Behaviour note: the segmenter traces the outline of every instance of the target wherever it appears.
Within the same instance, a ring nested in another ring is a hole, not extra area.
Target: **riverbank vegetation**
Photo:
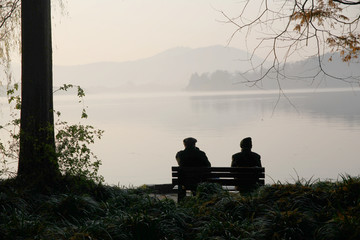
[[[341,180],[335,182],[325,181],[299,181],[292,183],[267,185],[250,194],[242,195],[223,190],[219,185],[203,184],[199,186],[196,196],[185,198],[180,204],[169,198],[162,198],[151,193],[150,189],[145,186],[137,188],[123,188],[105,185],[77,177],[64,176],[55,186],[42,188],[31,188],[16,180],[4,180],[0,182],[0,239],[163,239],[322,239],[360,239],[360,177],[343,176]]]

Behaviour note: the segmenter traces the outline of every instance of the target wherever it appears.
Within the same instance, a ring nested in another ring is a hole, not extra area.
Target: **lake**
[[[175,156],[176,152],[183,149],[182,140],[190,135],[198,140],[197,146],[206,153],[213,166],[230,166],[232,154],[240,151],[239,144],[242,138],[250,136],[253,140],[253,150],[262,156],[262,163],[266,170],[266,183],[293,181],[299,178],[311,179],[338,179],[341,174],[360,175],[359,147],[360,125],[360,91],[352,89],[314,89],[288,91],[285,96],[279,96],[279,91],[215,92],[130,93],[108,94],[90,94],[84,99],[89,117],[83,124],[90,124],[105,131],[103,138],[92,147],[94,151],[102,161],[101,174],[105,177],[106,183],[123,186],[138,186],[144,184],[171,183],[171,166],[176,165]],[[55,109],[62,111],[62,120],[78,123],[82,105],[78,104],[75,96],[55,95]]]

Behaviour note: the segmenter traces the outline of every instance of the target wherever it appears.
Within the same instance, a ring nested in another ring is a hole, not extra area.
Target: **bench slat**
[[[194,188],[189,190],[195,190],[198,183],[204,182],[217,183],[223,186],[229,187],[227,186],[240,187],[240,191],[252,188],[255,183],[259,185],[265,185],[265,168],[261,167],[184,167],[172,166],[172,184],[178,186],[178,198],[179,202],[185,195],[186,191],[182,186],[186,186],[188,188]]]
[[[260,172],[258,173],[240,173],[226,172],[222,173],[216,172],[217,173],[211,172],[207,173],[199,172],[187,172],[179,173],[175,172],[171,174],[173,178],[178,178],[179,176],[184,177],[201,176],[204,178],[227,178],[246,177],[244,178],[253,177],[264,178],[265,176],[265,174]]]
[[[197,172],[240,172],[238,173],[247,172],[265,172],[265,168],[263,167],[200,167],[202,168],[196,167],[172,167],[172,172],[179,172],[179,170],[182,170],[188,172],[192,172],[190,171]]]
[[[206,179],[205,183],[206,182],[213,183],[218,183],[223,186],[240,186],[253,184],[254,182],[248,179]],[[181,180],[181,185],[188,185],[195,184],[194,181],[188,180]],[[256,181],[259,185],[264,185],[265,182],[264,179],[260,179]],[[175,185],[179,185],[179,179],[172,179],[172,184]]]

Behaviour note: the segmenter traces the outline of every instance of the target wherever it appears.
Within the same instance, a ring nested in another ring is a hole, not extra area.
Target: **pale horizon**
[[[103,1],[95,0],[73,0],[65,3],[65,10],[69,14],[61,16],[59,9],[55,9],[53,16],[53,57],[54,65],[78,65],[96,62],[117,62],[132,61],[150,57],[172,48],[181,47],[197,48],[218,45],[226,46],[233,30],[234,26],[220,22],[224,19],[219,11],[229,11],[238,5],[237,1],[206,0],[192,1],[186,1],[174,0],[170,2],[158,0],[150,1],[138,0],[126,1],[107,0]],[[234,41],[228,46],[246,50],[238,42]]]
[[[265,35],[270,29],[253,29],[251,35],[247,37],[248,31],[238,31],[232,39],[232,34],[238,29],[234,24],[228,23],[224,13],[231,18],[235,19],[239,16],[244,5],[244,1],[202,0],[193,1],[187,0],[174,0],[170,1],[158,0],[147,1],[143,0],[74,0],[70,1],[62,1],[65,7],[62,11],[58,1],[54,1],[52,5],[53,65],[65,66],[81,65],[98,62],[121,62],[134,61],[150,57],[170,49],[178,47],[195,48],[200,48],[218,45],[232,47],[251,53]],[[293,55],[286,61],[297,61],[313,55],[313,47],[310,43],[309,49]],[[246,18],[250,19],[258,14],[260,10],[260,5],[253,5],[247,7]],[[272,42],[267,47],[256,50],[256,55],[262,58],[266,57]],[[13,53],[13,63],[20,63],[20,53]],[[356,8],[347,11],[357,11]]]

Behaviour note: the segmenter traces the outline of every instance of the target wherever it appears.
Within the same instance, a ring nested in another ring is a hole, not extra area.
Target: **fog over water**
[[[170,168],[177,164],[174,157],[177,151],[183,149],[182,140],[190,136],[198,139],[197,146],[206,153],[213,166],[229,166],[232,154],[240,150],[239,143],[242,138],[249,136],[253,138],[253,150],[262,155],[262,164],[266,167],[267,183],[275,181],[293,181],[293,178],[336,179],[342,174],[358,175],[360,171],[358,140],[360,135],[360,92],[353,89],[324,91],[319,90],[287,92],[287,97],[278,98],[278,91],[266,92],[216,92],[190,93],[182,92],[160,93],[124,93],[117,95],[90,95],[86,97],[85,103],[88,107],[89,118],[86,122],[106,131],[103,139],[96,143],[94,150],[103,161],[101,172],[107,183],[127,186],[171,182]],[[70,96],[55,96],[56,108],[62,111],[64,119],[75,119],[79,116],[81,107]]]
[[[197,146],[206,153],[213,166],[230,166],[231,155],[240,150],[239,143],[242,138],[250,136],[253,138],[253,150],[262,156],[262,163],[266,170],[266,182],[281,181],[292,181],[298,177],[309,179],[337,179],[341,173],[359,176],[360,168],[359,156],[360,150],[358,141],[360,134],[360,91],[352,89],[330,90],[304,90],[288,91],[286,97],[279,98],[278,91],[216,92],[190,93],[186,92],[148,93],[92,94],[86,96],[85,101],[89,118],[82,122],[105,130],[104,136],[92,148],[102,161],[101,172],[107,183],[125,186],[171,182],[170,167],[176,165],[175,156],[176,152],[183,149],[182,140],[190,136],[197,138]],[[62,111],[62,119],[72,123],[79,123],[82,105],[75,96],[55,95],[55,109]],[[1,107],[1,125],[6,119],[6,104]],[[5,132],[0,132],[2,140]]]

